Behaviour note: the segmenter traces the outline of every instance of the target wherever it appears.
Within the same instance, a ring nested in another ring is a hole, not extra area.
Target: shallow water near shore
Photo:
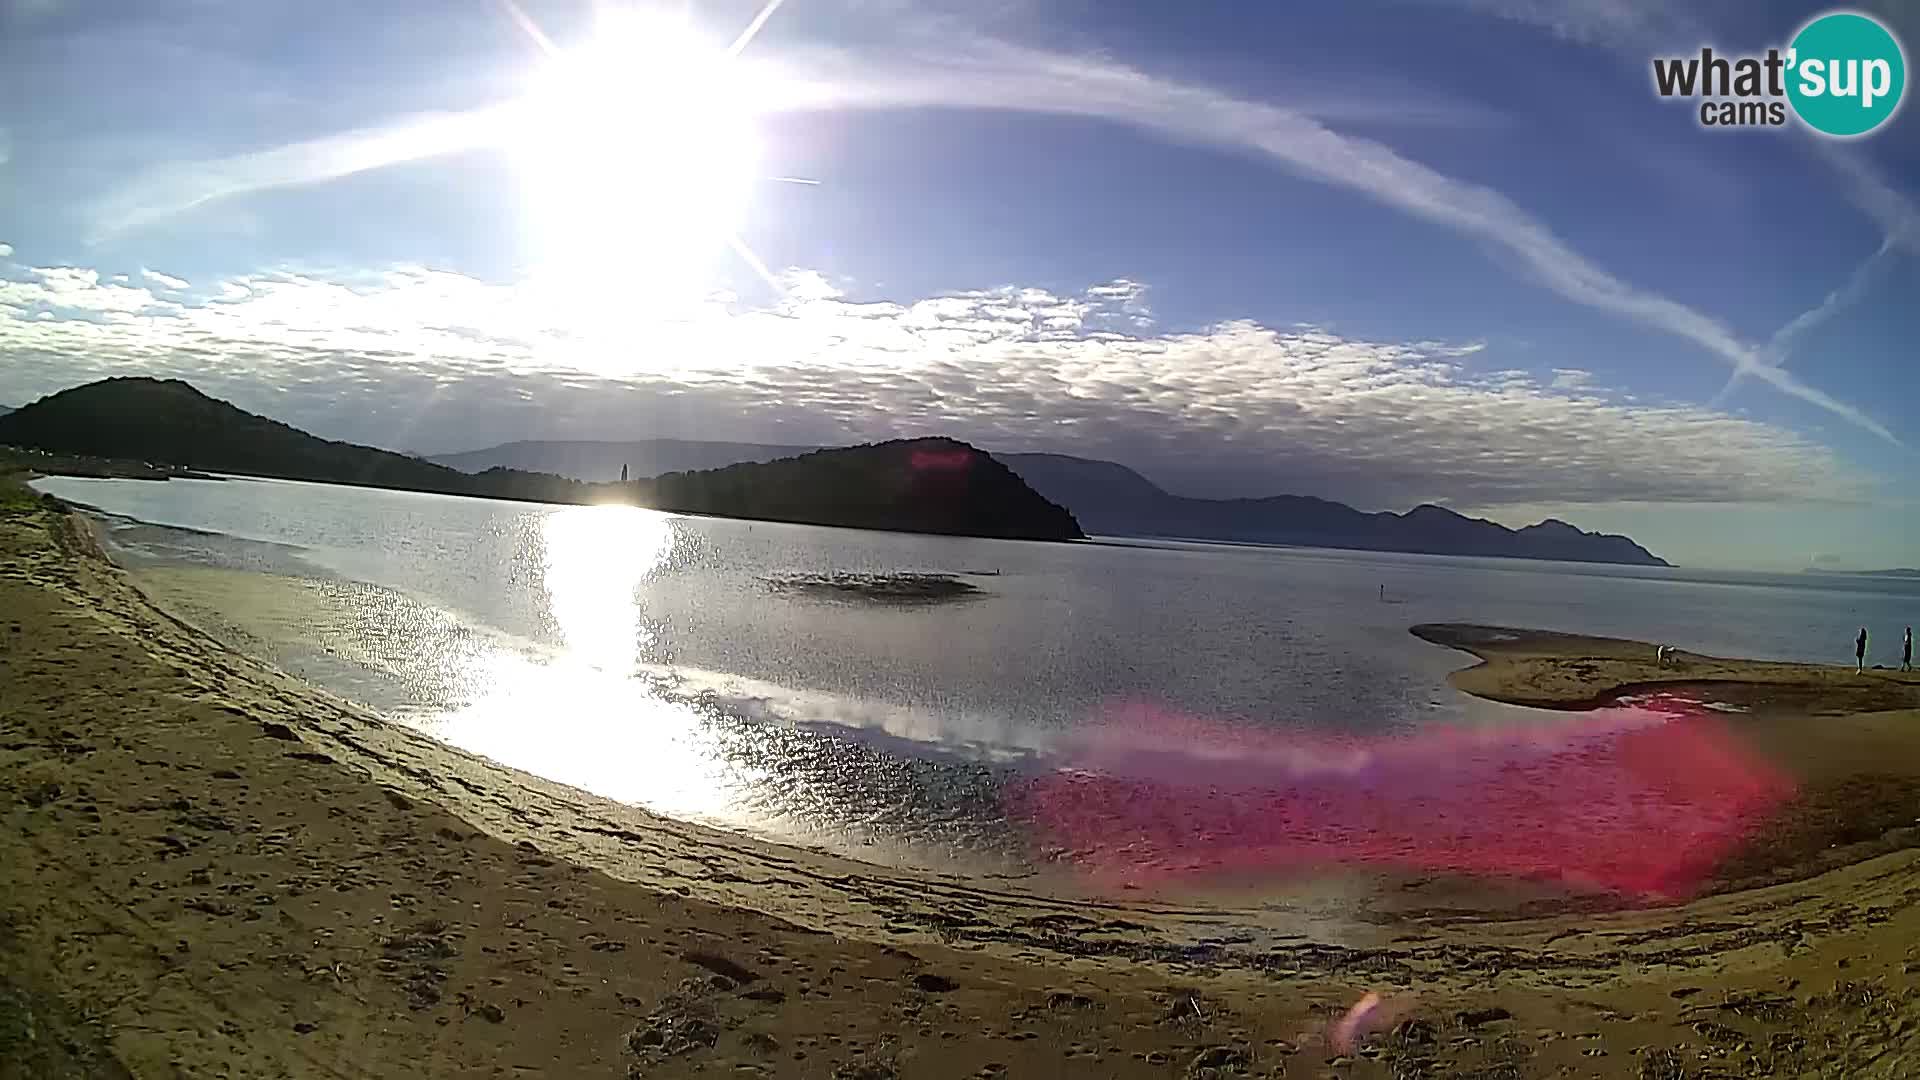
[[[1858,622],[1890,625],[1915,605],[1920,585],[1206,545],[1048,545],[899,535],[684,517],[618,507],[550,507],[267,481],[95,481],[55,478],[36,486],[109,513],[107,538],[164,601],[338,694],[502,763],[650,809],[885,862],[989,874],[1067,876],[1104,889],[1373,866],[1552,879],[1556,834],[1513,835],[1518,803],[1481,815],[1471,800],[1487,776],[1518,769],[1539,783],[1596,743],[1672,723],[1673,709],[1637,700],[1573,715],[1495,705],[1451,691],[1444,676],[1471,659],[1406,635],[1415,621],[1473,620],[1671,641],[1688,649],[1779,658],[1821,658],[1823,642],[1844,650]],[[1734,789],[1757,812],[1772,795],[1763,777],[1741,773],[1716,789],[1662,789],[1653,801],[1680,817]],[[1454,804],[1368,796],[1404,787],[1417,772],[1429,791],[1455,790]],[[1563,800],[1548,807],[1576,834],[1598,810]],[[1288,793],[1250,820],[1247,792]],[[1618,866],[1568,866],[1567,874],[1626,873]]]

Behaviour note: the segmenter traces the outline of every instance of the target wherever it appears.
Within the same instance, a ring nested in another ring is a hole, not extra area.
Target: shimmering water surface
[[[1511,821],[1476,821],[1471,799],[1352,798],[1373,783],[1448,785],[1447,748],[1469,743],[1476,778],[1518,762],[1561,785],[1580,760],[1638,767],[1592,739],[1665,722],[1640,707],[1558,715],[1475,702],[1445,687],[1445,674],[1471,659],[1407,635],[1417,621],[1475,621],[1665,641],[1699,651],[1787,659],[1848,661],[1855,627],[1874,626],[1879,661],[1920,606],[1920,583],[1175,543],[1047,544],[917,536],[675,516],[624,507],[555,507],[272,481],[129,481],[50,478],[35,486],[106,512],[112,543],[295,672],[457,745],[522,769],[665,812],[894,862],[1004,869],[1063,862],[1115,882],[1207,860],[1243,871],[1266,852],[1291,866],[1309,858],[1534,873],[1542,867],[1515,862]],[[1660,780],[1633,807],[1632,829],[1661,826],[1646,813],[1694,814],[1689,799],[1768,803],[1778,784],[1737,768],[1706,791]],[[1327,812],[1381,816],[1363,840],[1328,842]],[[1447,814],[1445,837],[1407,823]],[[1435,852],[1492,852],[1500,829],[1498,861]],[[1152,803],[1153,822],[1128,818]]]

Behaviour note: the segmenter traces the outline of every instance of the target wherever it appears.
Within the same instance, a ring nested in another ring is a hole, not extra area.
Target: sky
[[[1799,123],[1730,131],[1702,127],[1695,103],[1655,95],[1652,58],[1781,48],[1824,6],[1743,0],[1391,0],[1279,4],[1008,0],[674,0],[651,4],[580,0],[336,0],[0,0],[0,404],[16,405],[108,374],[167,376],[321,435],[418,452],[462,451],[517,439],[678,437],[814,444],[945,433],[994,450],[1063,452],[1122,461],[1182,495],[1312,494],[1378,510],[1435,502],[1517,526],[1549,515],[1634,538],[1686,565],[1793,569],[1920,566],[1920,119],[1910,106],[1865,137],[1832,140]],[[1857,4],[1907,42],[1920,42],[1920,2]]]

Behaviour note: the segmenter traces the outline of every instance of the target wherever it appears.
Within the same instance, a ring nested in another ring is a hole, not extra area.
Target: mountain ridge
[[[1203,499],[1171,494],[1126,466],[1063,455],[1014,453],[1000,456],[1041,493],[1066,504],[1090,532],[1415,553],[1507,557],[1654,566],[1671,565],[1625,536],[1588,532],[1553,518],[1517,530],[1427,502],[1404,512],[1364,512],[1340,502],[1311,496],[1285,495],[1231,499]]]
[[[968,444],[941,437],[823,450],[773,463],[737,464],[721,469],[673,473],[630,484],[593,484],[553,475],[495,467],[473,474],[393,451],[325,439],[204,394],[184,381],[120,376],[64,390],[0,417],[0,445],[94,458],[176,466],[200,471],[548,503],[637,502],[660,510],[845,527],[1017,539],[1079,539],[1085,536],[1069,511],[1043,498],[1003,464]]]
[[[1083,529],[1095,535],[1156,537],[1420,553],[1494,556],[1655,566],[1670,565],[1626,536],[1585,531],[1553,517],[1517,530],[1427,503],[1403,512],[1364,512],[1333,500],[1297,495],[1212,499],[1175,495],[1123,463],[1050,452],[996,452],[992,454],[1044,497],[1070,510]],[[654,445],[773,448],[778,444],[702,443],[696,440],[578,441],[534,440],[433,458],[444,463],[452,456],[475,463],[508,460],[492,453],[510,447],[648,448]],[[601,475],[618,472],[618,460],[604,459],[591,464]]]
[[[0,443],[39,450],[177,466],[196,470],[439,493],[552,502],[584,501],[587,486],[566,478],[495,470],[473,475],[390,451],[320,437],[209,396],[181,380],[135,377],[112,377],[57,392],[0,417]]]

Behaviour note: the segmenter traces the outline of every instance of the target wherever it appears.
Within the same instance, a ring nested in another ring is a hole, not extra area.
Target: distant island
[[[630,483],[595,484],[555,475],[495,467],[473,474],[404,454],[322,438],[207,396],[183,381],[121,376],[65,390],[0,416],[0,446],[59,456],[48,463],[82,460],[136,463],[157,477],[188,470],[549,503],[632,503],[669,511],[846,527],[1018,539],[1063,540],[1084,538],[1071,512],[1045,499],[993,457],[960,441],[941,438],[906,440],[815,452],[780,461],[670,474]]]
[[[1553,518],[1518,530],[1428,504],[1403,513],[1367,513],[1331,500],[1291,495],[1236,499],[1199,499],[1171,494],[1129,467],[1113,462],[1058,454],[994,452],[993,456],[1046,498],[1067,508],[1084,528],[1095,535],[1174,538],[1415,553],[1508,557],[1651,566],[1669,565],[1628,537],[1589,532]],[[610,480],[629,464],[637,477],[667,468],[709,467],[728,461],[766,461],[811,449],[769,444],[652,439],[629,441],[528,441],[433,458],[435,462],[471,471],[504,466],[549,471],[582,480]]]
[[[1895,568],[1863,571],[1828,569],[1817,567],[1810,567],[1802,572],[1806,573],[1845,576],[1909,578],[1920,578],[1920,568]]]

